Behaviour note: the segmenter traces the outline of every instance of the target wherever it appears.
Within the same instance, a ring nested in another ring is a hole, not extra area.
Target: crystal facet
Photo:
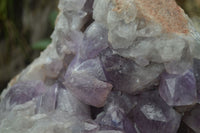
[[[179,75],[170,74],[165,72],[162,74],[161,79],[159,90],[161,97],[165,100],[168,105],[175,106],[179,106],[195,104],[197,101],[197,97],[196,82],[193,71],[192,70],[188,70],[183,73]]]
[[[176,112],[173,108],[168,106],[161,98],[158,93],[159,92],[152,91],[150,91],[148,92],[138,96],[138,102],[136,106],[130,111],[129,116],[132,121],[133,121],[133,125],[137,131],[137,132],[146,133],[150,133],[148,132],[155,133],[176,133],[178,129],[181,118],[181,115]]]
[[[135,63],[133,60],[122,57],[117,54],[115,54],[112,50],[108,49],[107,49],[102,53],[101,58],[101,62],[107,79],[110,83],[114,85],[114,89],[120,90],[123,91],[130,93],[135,93],[133,92],[141,91],[145,89],[150,85],[154,84],[156,80],[161,73],[163,69],[163,66],[158,64],[154,64],[143,67]]]

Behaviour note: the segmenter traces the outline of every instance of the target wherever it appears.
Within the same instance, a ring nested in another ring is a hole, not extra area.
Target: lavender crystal
[[[162,133],[160,132],[167,133],[176,133],[178,129],[181,118],[181,115],[177,113],[174,109],[166,104],[159,95],[157,91],[150,91],[146,93],[144,93],[138,96],[138,102],[136,106],[129,112],[129,117],[133,122],[134,127],[137,132],[147,133],[151,132],[152,133]]]
[[[178,106],[191,105],[197,103],[197,93],[196,82],[193,71],[192,70],[188,70],[183,73],[179,75],[170,74],[166,73],[166,72],[162,74],[159,90],[161,97],[165,100],[168,105],[174,106]]]

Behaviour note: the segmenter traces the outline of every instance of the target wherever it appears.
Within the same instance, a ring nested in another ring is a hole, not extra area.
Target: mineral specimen
[[[51,36],[53,42],[41,53],[40,57],[31,64],[11,81],[8,86],[1,95],[0,110],[0,133],[179,133],[187,129],[187,133],[200,132],[199,125],[200,121],[199,117],[200,113],[200,51],[200,34],[196,32],[191,21],[180,7],[176,4],[175,0],[60,0],[58,7],[60,10],[55,27],[55,29]]]

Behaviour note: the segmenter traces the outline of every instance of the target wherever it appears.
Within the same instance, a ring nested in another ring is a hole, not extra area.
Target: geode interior
[[[0,133],[200,133],[200,36],[193,26],[191,21],[181,8],[178,6],[174,0],[60,0],[59,5],[60,12],[57,18],[55,29],[51,37],[53,42],[43,51],[38,59],[37,59],[10,82],[7,89],[1,94],[0,111]]]

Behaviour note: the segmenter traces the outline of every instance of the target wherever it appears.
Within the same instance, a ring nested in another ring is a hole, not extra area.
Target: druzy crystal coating
[[[54,31],[51,36],[52,42],[41,54],[37,59],[11,81],[8,86],[1,95],[0,110],[0,133],[183,133],[183,131],[190,133],[199,133],[200,131],[200,64],[200,36],[193,26],[191,21],[179,6],[172,0],[75,0],[60,0],[58,7],[60,11],[57,20]]]

